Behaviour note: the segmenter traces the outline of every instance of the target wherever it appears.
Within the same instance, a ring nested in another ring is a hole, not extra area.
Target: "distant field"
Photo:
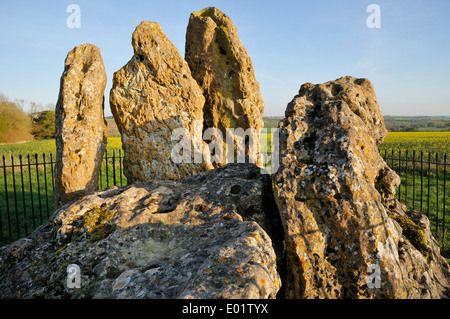
[[[120,137],[120,133],[115,122],[113,118],[107,118],[106,121],[107,121],[108,137]]]
[[[267,128],[274,128],[278,127],[279,122],[284,118],[280,117],[271,117],[269,118],[264,118],[264,127]]]
[[[390,132],[411,132],[415,131],[423,132],[427,132],[450,131],[450,116],[392,116],[386,115],[384,117],[384,121],[387,128]]]
[[[30,155],[34,155],[36,152],[40,157],[44,153],[49,155],[50,153],[54,155],[56,154],[56,150],[55,139],[49,140],[41,140],[31,141],[24,143],[14,144],[0,145],[0,156],[5,156],[6,160],[12,155],[16,157],[20,155],[24,156]]]
[[[431,153],[450,154],[450,132],[389,132],[384,142],[379,146],[380,150],[401,150],[416,151],[416,153],[424,152],[425,153]]]

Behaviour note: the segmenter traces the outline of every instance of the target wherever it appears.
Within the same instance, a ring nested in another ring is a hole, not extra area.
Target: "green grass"
[[[24,143],[14,144],[0,145],[0,157],[6,156],[5,157],[8,161],[11,155],[17,157],[20,155],[25,156],[29,154],[31,155],[36,153],[41,155],[44,153],[49,155],[50,153],[54,155],[56,154],[56,150],[55,139],[49,140],[41,140],[31,141]]]
[[[41,157],[43,153],[47,155],[53,154],[54,159],[56,152],[56,147],[55,140],[53,139],[51,140],[39,140],[31,141],[24,143],[14,144],[0,145],[0,160],[4,155],[6,162],[10,160],[11,155],[18,158],[20,154],[25,157],[28,154],[32,155],[37,154]],[[117,151],[122,149],[121,138],[119,137],[109,137],[107,143],[107,149],[109,153],[112,153],[112,149]]]
[[[13,175],[11,168],[7,168],[6,180],[7,190],[5,187],[4,174],[0,174],[3,178],[0,188],[1,225],[2,237],[7,239],[0,242],[0,245],[27,235],[38,226],[45,222],[53,210],[53,184],[51,167],[46,164],[46,171],[42,168],[36,169],[32,166],[31,171],[27,167],[22,168],[23,178],[21,178],[20,170],[16,169]],[[16,192],[14,192],[14,184],[16,187]]]

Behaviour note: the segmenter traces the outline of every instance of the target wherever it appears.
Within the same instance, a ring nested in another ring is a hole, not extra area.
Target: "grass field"
[[[53,154],[54,157],[56,153],[56,147],[55,140],[54,139],[50,140],[41,140],[31,141],[23,143],[14,144],[0,145],[0,159],[5,155],[5,159],[9,161],[10,156],[18,157],[20,155],[25,156],[29,154],[32,155],[37,154],[40,156],[43,154]],[[117,150],[122,149],[121,137],[109,137],[107,143],[107,148],[108,152],[112,152],[113,149]]]

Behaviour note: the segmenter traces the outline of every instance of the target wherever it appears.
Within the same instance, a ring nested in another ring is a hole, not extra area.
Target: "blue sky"
[[[242,42],[250,54],[265,103],[265,116],[283,115],[287,104],[305,82],[321,83],[348,75],[367,78],[373,83],[383,115],[450,115],[450,0],[417,1],[413,0],[382,0],[264,1],[229,0],[225,1],[173,0],[157,1],[105,1],[101,0],[79,1],[10,1],[0,0],[0,92],[12,99],[23,99],[44,104],[56,104],[66,53],[78,44],[91,43],[100,47],[108,78],[105,94],[108,101],[114,72],[126,64],[132,55],[131,34],[142,20],[157,21],[183,56],[186,30],[190,13],[212,5],[226,13],[236,24]],[[81,28],[68,28],[66,24],[68,4],[78,4],[81,9]],[[368,4],[377,4],[381,10],[381,28],[368,28],[366,22],[370,14],[366,11]],[[107,103],[105,115],[112,114]]]

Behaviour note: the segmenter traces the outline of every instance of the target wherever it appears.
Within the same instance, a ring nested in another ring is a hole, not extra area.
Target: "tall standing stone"
[[[56,107],[55,135],[57,149],[55,171],[55,191],[54,195],[55,209],[72,200],[98,190],[98,178],[104,151],[107,143],[106,130],[106,122],[104,118],[104,91],[107,79],[99,48],[91,44],[84,44],[76,47],[68,53],[65,62],[65,68],[60,80],[60,90]]]
[[[377,147],[386,134],[377,100],[372,86],[368,80],[346,77],[315,86],[310,83],[303,84],[298,95],[288,104],[284,119],[280,124],[280,168],[273,176],[275,197],[280,213],[285,234],[286,254],[286,280],[285,293],[287,298],[442,298],[447,294],[450,284],[448,280],[450,274],[448,265],[440,254],[439,247],[431,234],[426,216],[422,214],[409,212],[394,197],[396,188],[400,182],[399,176],[389,168],[380,155]]]
[[[237,30],[231,19],[219,10],[213,7],[209,7],[199,12],[192,12],[187,29],[185,49],[185,58],[189,65],[193,76],[202,88],[206,99],[204,110],[204,131],[208,128],[219,128],[225,138],[227,128],[241,128],[246,131],[249,127],[255,130],[256,157],[249,152],[249,148],[246,148],[245,154],[251,158],[253,162],[259,165],[261,160],[259,156],[259,129],[263,127],[262,117],[264,110],[264,105],[259,86],[254,73],[252,61],[246,49],[239,39]],[[225,154],[223,163],[214,163],[218,166],[227,162]],[[246,144],[251,143],[249,138]]]
[[[130,61],[121,69],[114,73],[113,86],[110,93],[110,106],[122,138],[122,143],[124,151],[124,171],[129,183],[136,181],[144,181],[152,179],[178,179],[196,174],[204,169],[201,158],[195,160],[195,149],[185,156],[185,160],[180,162],[172,159],[172,151],[178,143],[177,138],[172,139],[174,131],[178,129],[186,129],[192,138],[199,132],[201,138],[204,99],[201,89],[193,78],[186,62],[182,57],[177,49],[163,32],[159,24],[155,22],[143,21],[135,30],[132,37],[132,42],[134,54]],[[187,141],[194,149],[193,139]]]

